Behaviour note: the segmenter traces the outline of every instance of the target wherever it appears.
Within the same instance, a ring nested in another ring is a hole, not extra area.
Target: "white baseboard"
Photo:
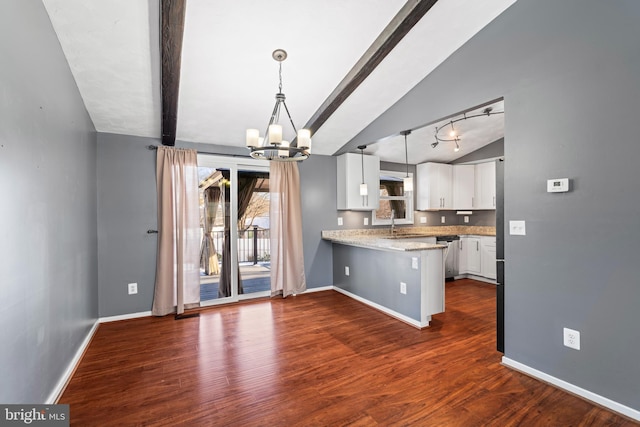
[[[388,315],[406,323],[412,326],[419,328],[423,328],[429,325],[428,321],[425,325],[420,322],[388,308],[354,294],[335,286],[331,287],[336,291],[365,304],[378,310]]]
[[[587,390],[579,387],[538,370],[511,359],[504,356],[502,358],[502,364],[528,375],[553,385],[570,393],[574,394],[594,403],[635,420],[640,421],[640,411],[631,408]]]
[[[330,290],[334,290],[335,288],[334,286],[330,285],[328,286],[321,287],[307,288],[303,293],[303,294],[317,292]]]
[[[144,312],[140,312],[114,316],[104,317],[99,318],[99,323],[106,323],[115,321],[133,319],[135,318],[148,317],[152,315],[152,311],[146,311]]]
[[[95,321],[92,327],[85,337],[83,341],[61,377],[55,387],[44,403],[49,405],[57,403],[73,374],[98,327],[100,321]]]

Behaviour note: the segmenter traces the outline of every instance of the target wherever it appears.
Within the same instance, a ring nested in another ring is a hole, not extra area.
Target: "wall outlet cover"
[[[563,342],[565,346],[573,349],[580,350],[580,332],[578,331],[567,328],[563,328]]]
[[[525,225],[526,225],[524,220],[512,220],[510,221],[509,222],[509,234],[512,235],[526,235],[526,229]]]
[[[128,294],[130,295],[137,294],[138,292],[138,284],[136,283],[129,283],[128,286]]]
[[[342,226],[343,224],[343,219],[342,217],[338,217],[337,221],[338,225],[338,226]]]
[[[469,223],[469,216],[464,216],[464,223]]]
[[[446,220],[446,217],[445,216],[441,216],[441,223],[442,223],[444,224]]]
[[[407,292],[406,286],[407,286],[405,282],[400,282],[400,290],[401,294],[406,294]]]
[[[369,219],[368,217],[364,217],[364,222],[363,222],[365,226],[369,224]]]
[[[345,266],[345,276],[349,276],[350,275],[350,271],[349,266]]]
[[[427,217],[424,216],[420,218],[420,223],[422,224],[426,224],[427,222]]]

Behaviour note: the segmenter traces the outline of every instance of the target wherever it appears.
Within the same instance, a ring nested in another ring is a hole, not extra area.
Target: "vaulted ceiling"
[[[289,53],[282,65],[283,88],[292,117],[298,128],[313,125],[313,153],[332,155],[410,90],[464,43],[512,4],[515,0],[296,0],[186,0],[177,110],[176,140],[244,147],[246,128],[265,129],[274,105],[278,84],[278,63],[271,58],[272,51],[280,47]],[[162,129],[161,50],[160,4],[171,0],[43,0],[89,114],[98,132],[161,138]],[[379,142],[374,150],[383,160],[404,162],[403,138],[396,135]],[[474,144],[479,148],[500,137],[504,129],[494,123]],[[454,153],[447,149],[431,159],[412,159],[411,164],[428,160],[449,161],[469,152]],[[415,24],[402,19],[420,17]],[[434,134],[431,126],[425,133]]]

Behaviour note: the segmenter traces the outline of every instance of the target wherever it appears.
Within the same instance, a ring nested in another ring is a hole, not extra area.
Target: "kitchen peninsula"
[[[435,244],[435,236],[453,234],[495,235],[495,227],[451,226],[439,227],[403,227],[393,234],[387,229],[326,230],[322,232],[322,239],[333,242],[333,275],[334,289],[416,327],[421,328],[429,326],[432,315],[443,312],[445,308],[444,293],[444,261],[446,246]]]

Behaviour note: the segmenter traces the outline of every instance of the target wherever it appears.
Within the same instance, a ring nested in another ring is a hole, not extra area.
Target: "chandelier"
[[[472,115],[463,114],[463,117],[451,121],[435,128],[435,141],[431,145],[432,148],[436,148],[440,142],[455,142],[454,152],[458,152],[460,149],[460,136],[454,126],[454,124],[460,121],[478,117],[489,116],[497,114],[504,114],[504,111],[500,111],[494,112],[492,107],[487,107],[480,113]],[[450,127],[450,130],[448,134],[448,138],[440,136],[440,132],[446,127]]]
[[[273,59],[279,63],[279,88],[278,92],[275,96],[276,102],[264,137],[261,137],[258,129],[247,129],[246,134],[246,145],[250,152],[251,157],[258,159],[264,159],[272,161],[302,161],[309,157],[311,150],[311,132],[307,129],[303,129],[297,130],[293,122],[285,101],[285,96],[282,92],[282,63],[287,57],[287,52],[282,49],[276,49],[272,54]],[[279,123],[281,111],[283,107],[292,128],[297,137],[292,141],[283,140],[283,127]]]

